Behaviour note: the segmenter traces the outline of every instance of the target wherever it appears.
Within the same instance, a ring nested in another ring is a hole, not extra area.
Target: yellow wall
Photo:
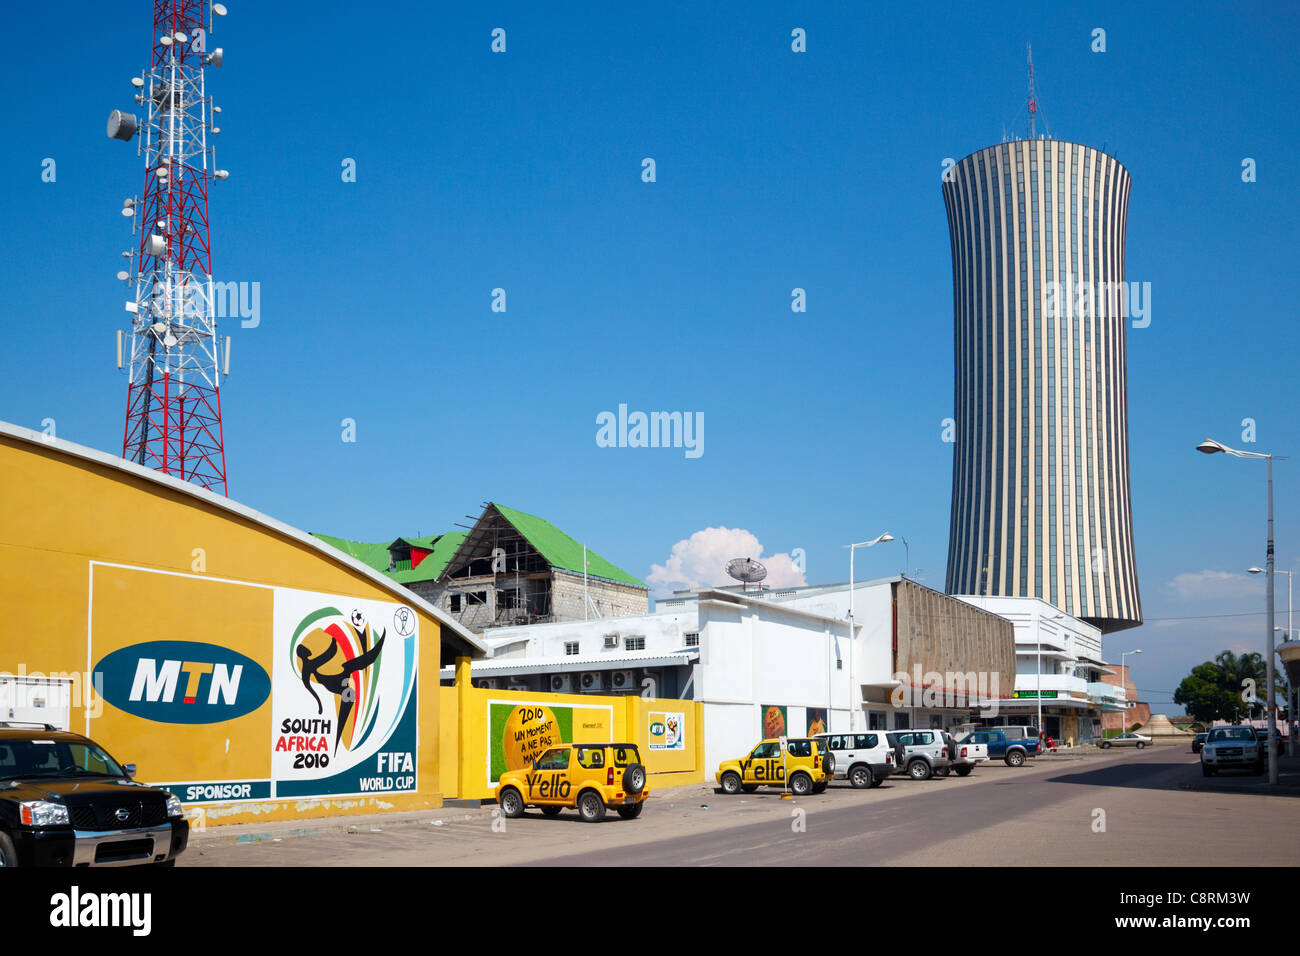
[[[87,461],[49,446],[0,435],[0,604],[6,621],[0,631],[0,672],[84,675],[111,651],[149,641],[173,640],[214,644],[243,654],[273,673],[272,596],[272,588],[288,588],[351,600],[406,604],[403,598],[356,570],[262,524],[110,466]],[[266,777],[271,768],[270,697],[258,710],[225,723],[166,723],[135,716],[108,703],[90,720],[82,699],[73,699],[71,729],[89,734],[121,761],[137,763],[139,780],[162,782],[236,780]],[[440,627],[435,619],[419,610],[417,791],[413,792],[206,805],[206,823],[240,822],[441,806]]]
[[[458,796],[469,800],[494,798],[494,751],[498,770],[502,769],[503,752],[520,726],[519,715],[535,709],[544,709],[542,721],[566,721],[563,712],[570,712],[568,734],[557,734],[552,742],[630,742],[638,745],[652,786],[673,786],[703,781],[703,709],[697,702],[671,699],[645,699],[635,696],[614,696],[505,691],[475,688],[463,679],[454,687],[442,687],[445,720],[450,723],[449,709],[455,702],[460,732],[459,759],[445,747],[441,779],[449,782],[457,772],[461,781]],[[653,714],[682,714],[683,750],[650,749],[650,729]],[[494,726],[493,711],[498,715]]]

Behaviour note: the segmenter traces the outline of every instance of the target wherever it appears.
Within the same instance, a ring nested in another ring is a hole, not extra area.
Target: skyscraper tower
[[[133,285],[133,297],[125,306],[132,319],[125,357],[121,331],[118,338],[118,367],[130,366],[123,457],[221,493],[226,494],[226,470],[220,400],[221,344],[217,338],[209,234],[208,188],[212,178],[225,179],[227,172],[216,169],[208,135],[220,133],[214,121],[219,113],[206,89],[205,65],[222,66],[222,50],[209,45],[213,17],[225,15],[225,6],[203,0],[155,0],[153,7],[153,47],[150,67],[131,81],[144,117],[115,110],[109,117],[107,136],[127,142],[138,137],[138,151],[146,164],[142,199],[127,198],[123,210],[138,234],[136,248],[123,253],[129,264],[117,277]],[[225,340],[225,367],[228,373],[229,339]]]
[[[1039,137],[993,145],[967,156],[946,172],[942,188],[947,210],[953,260],[956,436],[947,583],[949,593],[1038,597],[1109,632],[1142,623],[1134,558],[1127,441],[1125,235],[1130,176],[1115,158],[1087,146]]]

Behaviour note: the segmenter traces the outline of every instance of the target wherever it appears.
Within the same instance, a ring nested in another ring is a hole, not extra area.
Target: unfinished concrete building
[[[403,537],[382,546],[317,535],[329,543],[383,571],[478,634],[491,627],[647,613],[649,603],[647,586],[543,519],[490,501],[469,530],[426,537]]]

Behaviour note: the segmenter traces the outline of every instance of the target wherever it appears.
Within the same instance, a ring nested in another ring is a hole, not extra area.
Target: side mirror
[[[129,763],[122,766],[128,778],[134,778],[137,771],[137,766],[133,763]]]

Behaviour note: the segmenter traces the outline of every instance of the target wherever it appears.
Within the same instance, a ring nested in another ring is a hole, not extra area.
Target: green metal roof
[[[390,548],[395,542],[366,543],[315,533],[314,536],[375,569],[384,573],[398,583],[407,584],[422,581],[434,580],[439,577],[465,537],[467,532],[459,531],[428,537],[404,537],[396,540],[432,552],[413,570],[409,560],[397,562],[396,568],[390,570],[391,559]]]
[[[583,573],[584,546],[544,519],[493,502],[492,504],[537,550],[553,567],[579,574]],[[644,588],[645,584],[588,548],[586,552],[588,575]]]
[[[441,576],[468,536],[467,530],[425,537],[401,537],[392,542],[366,543],[320,534],[314,536],[383,573],[398,583],[405,584],[435,580]],[[578,574],[583,574],[583,545],[544,519],[493,502],[488,506],[493,507],[555,568]],[[588,548],[586,573],[593,577],[644,588],[645,584]],[[432,552],[413,570],[408,559],[401,561],[390,571],[390,548],[399,542]]]

